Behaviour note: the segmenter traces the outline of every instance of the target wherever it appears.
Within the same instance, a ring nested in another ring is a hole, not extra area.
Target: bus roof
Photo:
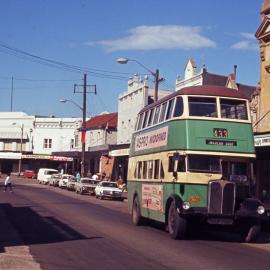
[[[143,108],[140,112],[140,113],[148,109],[164,102],[164,101],[179,95],[189,95],[210,96],[214,96],[227,97],[244,99],[248,99],[248,97],[244,94],[234,89],[220,86],[210,85],[203,85],[201,86],[192,86],[183,88],[171,94],[164,97],[156,102],[153,103]]]

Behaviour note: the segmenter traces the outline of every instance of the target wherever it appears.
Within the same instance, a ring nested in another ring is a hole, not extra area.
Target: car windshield
[[[81,183],[86,184],[90,184],[91,183],[90,180],[85,179],[81,179]]]
[[[91,180],[91,182],[90,180],[91,184],[97,185],[99,181],[95,180]]]
[[[104,187],[115,187],[113,188],[117,187],[117,184],[112,182],[103,182],[102,185]]]
[[[62,177],[60,176],[62,175],[54,174],[53,173],[52,178],[60,179]]]
[[[46,171],[47,176],[48,175],[52,175],[56,173],[56,171]]]

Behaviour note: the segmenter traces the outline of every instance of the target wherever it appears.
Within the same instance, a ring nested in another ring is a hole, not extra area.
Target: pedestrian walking
[[[81,177],[79,172],[77,172],[76,177],[77,182],[80,182],[80,179]]]
[[[4,185],[4,192],[8,191],[7,190],[7,187],[9,187],[9,191],[12,192],[13,192],[11,180],[10,173],[7,173],[7,174]]]

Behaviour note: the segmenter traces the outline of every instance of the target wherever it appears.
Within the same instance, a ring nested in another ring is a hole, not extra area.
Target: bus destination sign
[[[206,143],[208,145],[223,146],[229,146],[229,147],[233,146],[237,146],[237,142],[236,141],[232,141],[218,140],[208,140],[207,138]]]
[[[224,128],[215,128],[214,127],[213,132],[214,137],[225,138],[229,137],[228,136],[228,130]]]

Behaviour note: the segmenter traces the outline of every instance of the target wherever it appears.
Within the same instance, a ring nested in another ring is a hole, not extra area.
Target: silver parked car
[[[59,182],[61,178],[61,174],[53,174],[49,180],[49,185],[52,186],[58,186],[59,184]]]
[[[81,178],[80,181],[75,183],[75,192],[77,193],[84,194],[88,193],[86,194],[94,195],[95,193],[95,189],[97,185],[100,181],[91,179],[92,178]]]
[[[68,181],[71,177],[71,179],[75,179],[76,178],[72,175],[66,174],[62,174],[61,178],[59,182],[59,187],[62,188],[66,188],[67,186]]]
[[[75,177],[70,177],[70,179],[69,177],[66,185],[66,189],[72,191],[76,190],[75,189],[75,186],[77,181]]]

